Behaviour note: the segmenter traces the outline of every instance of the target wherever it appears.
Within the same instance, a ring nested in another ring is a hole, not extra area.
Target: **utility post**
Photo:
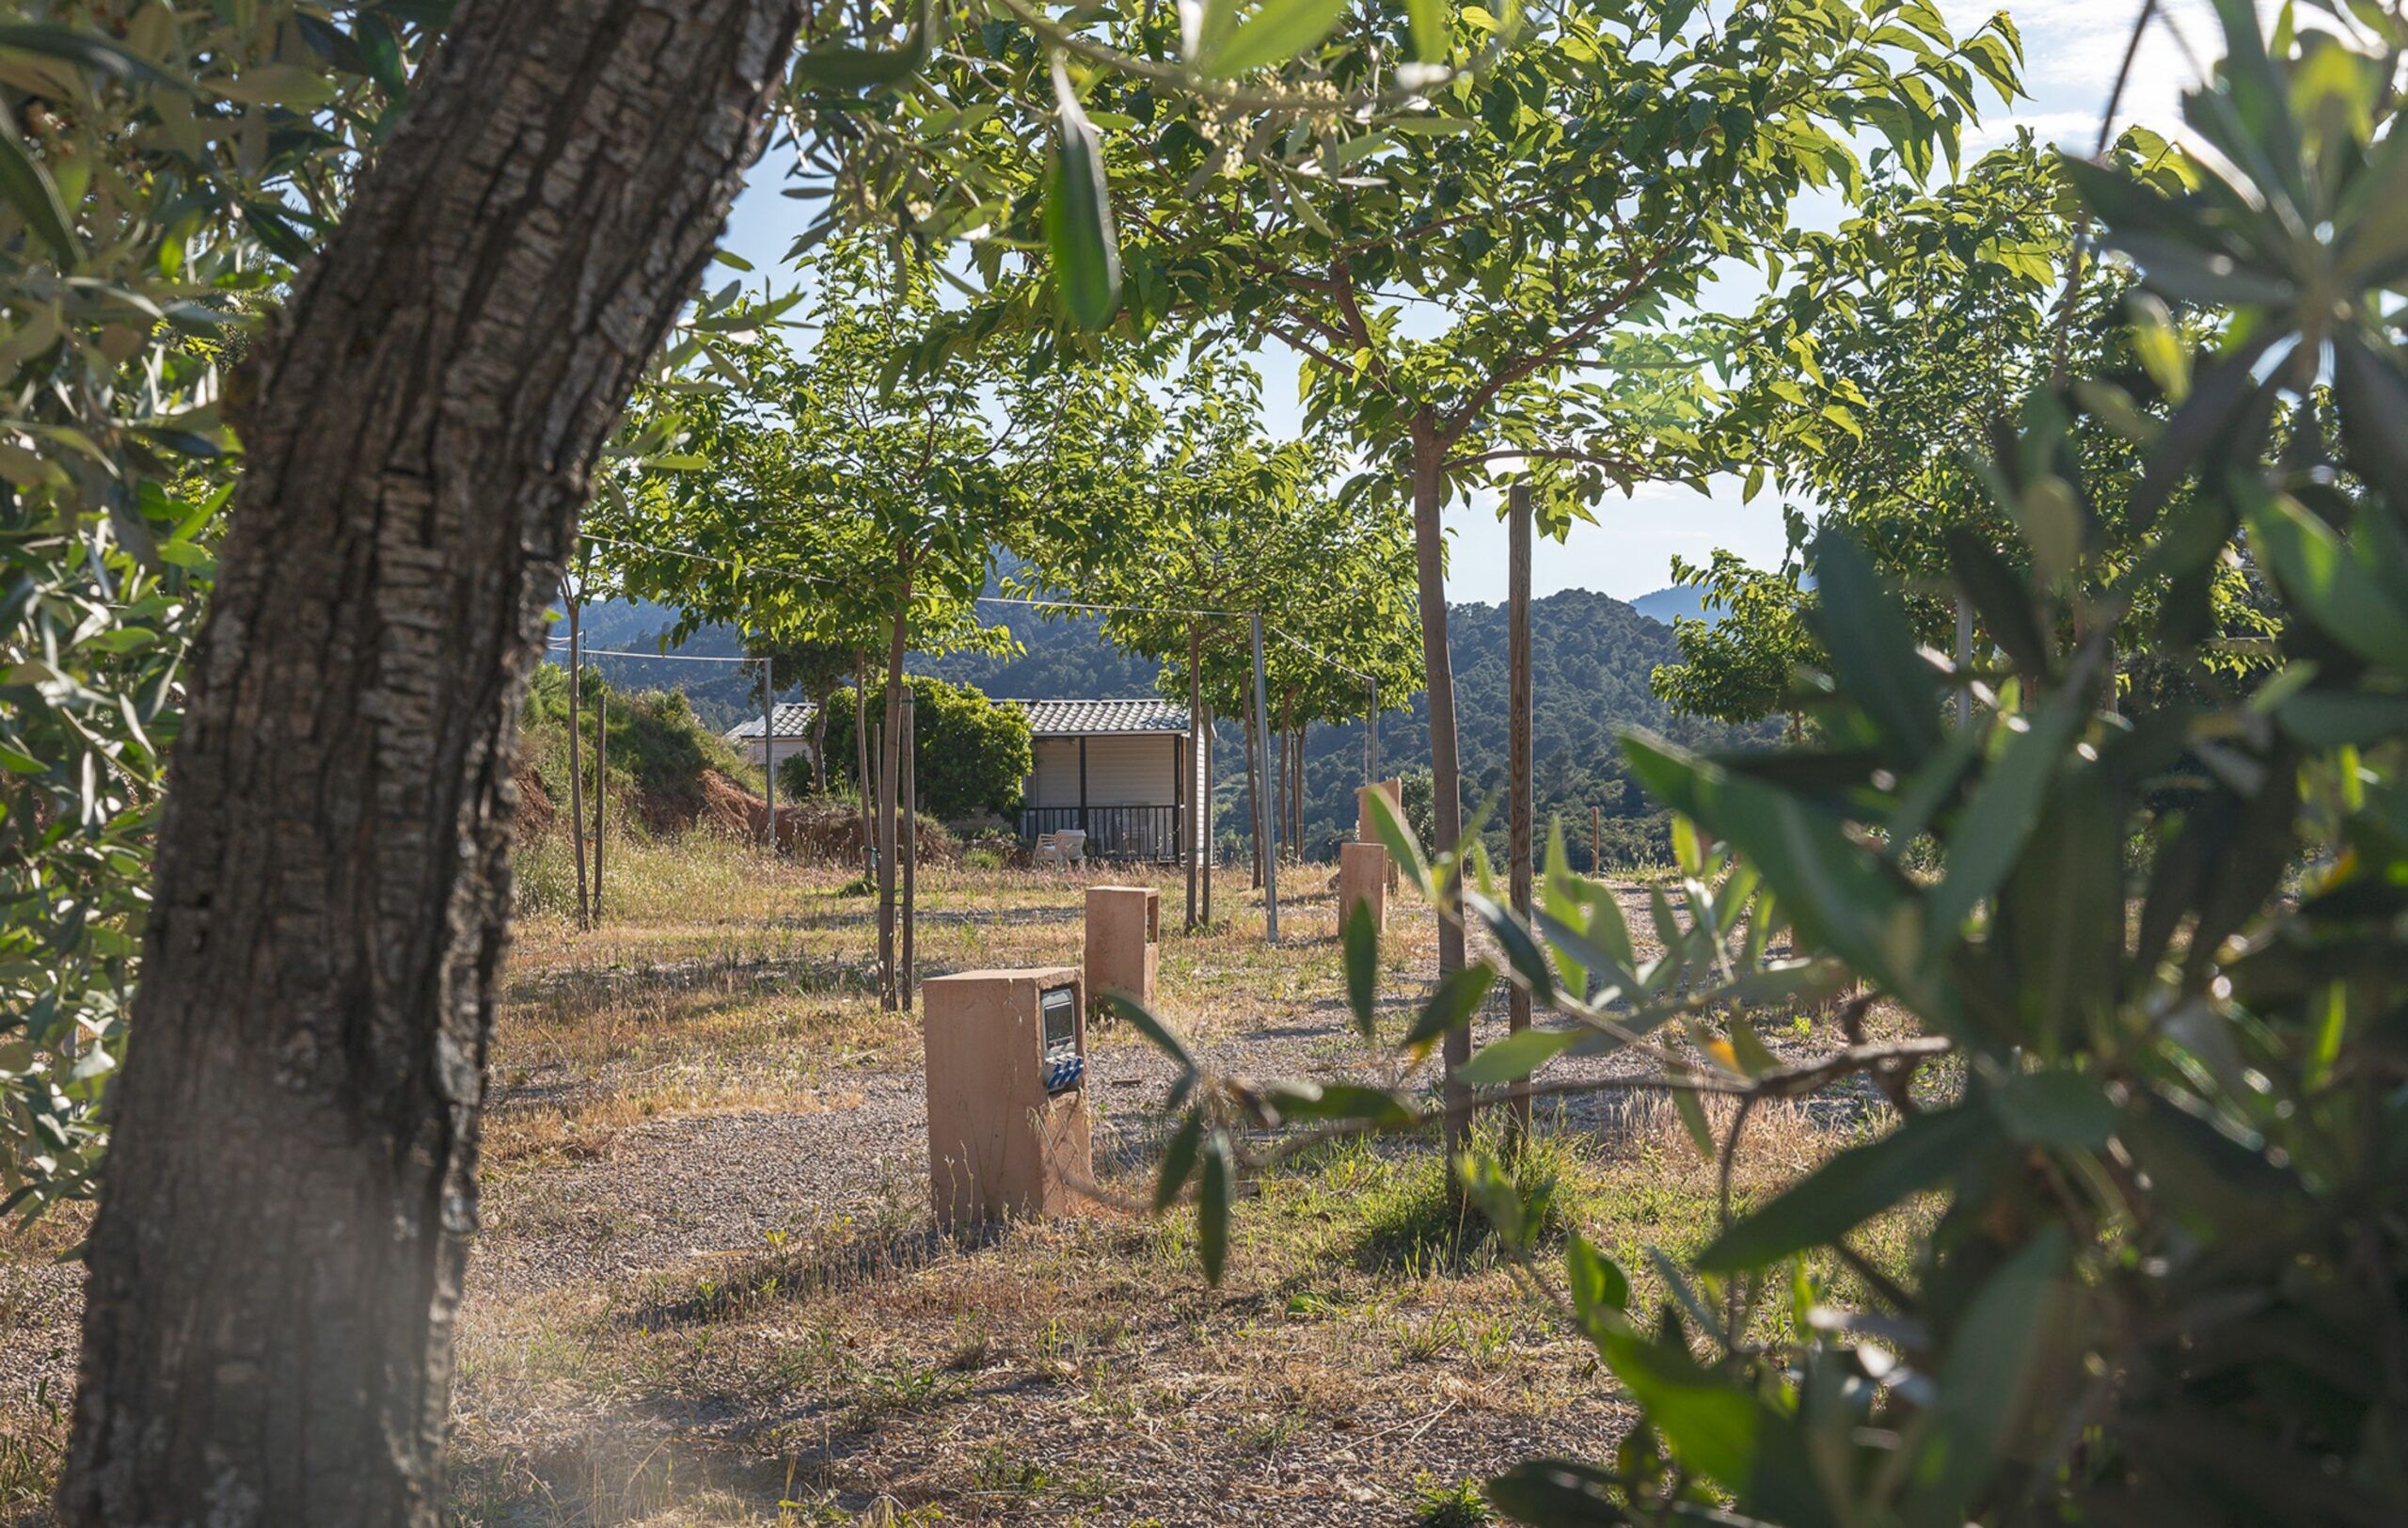
[[[1269,836],[1274,824],[1270,788],[1272,772],[1261,616],[1259,611],[1250,614],[1256,732],[1261,767],[1258,774],[1255,830],[1264,869],[1266,942],[1278,943],[1276,871],[1278,859]]]

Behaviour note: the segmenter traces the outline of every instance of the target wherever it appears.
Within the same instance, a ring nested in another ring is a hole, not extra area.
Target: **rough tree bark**
[[[1454,690],[1448,640],[1443,513],[1443,470],[1445,442],[1426,409],[1413,420],[1411,462],[1418,606],[1422,627],[1432,758],[1434,855],[1454,850],[1461,836],[1461,806]],[[1468,1137],[1468,1090],[1455,1075],[1471,1053],[1467,1026],[1450,1032],[1444,1043],[1446,1122],[1444,1131],[1450,1160]],[[1438,964],[1441,975],[1463,968],[1466,951],[1461,926],[1441,907],[1438,914]]]
[[[800,17],[796,0],[469,0],[336,232],[260,350],[242,429],[247,453],[176,756],[103,1201],[91,1240],[81,1379],[59,1512],[77,1528],[330,1524],[433,1528],[439,1516],[453,1324],[476,1208],[475,1163],[484,1055],[506,931],[515,722],[595,458],[645,359],[697,281],[760,131]]]

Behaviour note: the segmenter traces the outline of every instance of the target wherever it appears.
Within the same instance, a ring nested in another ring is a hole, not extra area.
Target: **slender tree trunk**
[[[902,597],[892,621],[886,676],[885,719],[881,740],[878,802],[879,828],[879,924],[882,1006],[892,1009],[900,1005],[896,945],[899,752],[903,729],[902,678],[911,578],[907,563]]]
[[[825,764],[825,743],[827,716],[833,691],[814,697],[813,729],[811,742],[814,795],[824,800],[828,789]]]
[[[1443,516],[1444,443],[1426,409],[1412,422],[1412,479],[1418,605],[1421,618],[1432,756],[1434,853],[1445,853],[1458,847],[1462,822],[1454,689],[1448,639]],[[1458,1069],[1470,1058],[1468,1025],[1449,1034],[1444,1043],[1445,1077],[1443,1100],[1449,1110],[1444,1133],[1450,1154],[1465,1143],[1468,1127],[1468,1087],[1455,1079]],[[1442,977],[1464,966],[1465,950],[1463,930],[1448,906],[1434,910],[1438,919],[1438,966]]]
[[[606,682],[597,686],[595,755],[596,758],[594,832],[593,853],[593,882],[592,920],[597,928],[603,916],[607,820],[608,686]]]
[[[1214,824],[1215,724],[1211,704],[1208,699],[1204,704],[1202,722],[1203,766],[1202,771],[1201,838],[1203,851],[1200,904],[1201,922],[1209,929],[1212,921],[1212,902],[1214,867],[1217,853]]]
[[[1188,692],[1190,718],[1190,755],[1186,765],[1189,774],[1189,839],[1186,870],[1186,931],[1193,933],[1199,924],[1199,882],[1203,855],[1206,852],[1204,799],[1211,782],[1204,771],[1205,744],[1200,675],[1201,629],[1191,624],[1188,633]]]
[[[590,929],[592,920],[584,820],[581,760],[581,730],[579,710],[580,660],[580,601],[573,598],[569,603],[568,617],[570,631],[567,717],[570,808],[573,852],[576,858],[577,920],[579,930]]]
[[[1531,917],[1534,867],[1533,691],[1531,640],[1531,579],[1533,516],[1528,484],[1514,484],[1509,493],[1509,884],[1513,908],[1526,922]],[[1517,1154],[1529,1133],[1532,1105],[1526,1078],[1509,1086],[1507,1149]],[[1529,1027],[1532,1018],[1531,994],[1516,984],[1509,990],[1509,1030],[1517,1033]]]
[[[916,923],[916,706],[908,687],[903,690],[900,759],[902,911],[899,1005],[907,1012],[913,1007],[916,983],[915,927]]]
[[[442,1508],[453,1329],[475,1204],[482,1074],[506,938],[515,719],[598,453],[647,358],[696,283],[760,133],[800,19],[794,0],[468,0],[324,252],[304,270],[254,364],[244,464],[176,751],[103,1198],[89,1245],[80,1381],[58,1513],[73,1528],[435,1528]]]
[[[867,724],[867,686],[869,672],[869,658],[866,650],[856,650],[855,717],[857,778],[863,852],[863,868],[865,873],[872,869],[875,861],[874,785]]]

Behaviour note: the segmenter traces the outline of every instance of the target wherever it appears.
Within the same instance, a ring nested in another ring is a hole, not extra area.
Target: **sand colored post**
[[[925,1022],[931,1208],[939,1226],[978,1225],[1009,1217],[1057,1216],[1069,1212],[1074,1189],[1092,1176],[1090,1126],[1084,1092],[1085,1014],[1081,972],[1071,967],[972,971],[930,979],[921,986]]]
[[[1370,904],[1375,930],[1385,931],[1387,882],[1392,864],[1384,846],[1374,843],[1349,842],[1339,845],[1339,915],[1341,929],[1352,917],[1357,902]]]
[[[1358,812],[1357,841],[1366,844],[1382,844],[1374,824],[1368,798],[1374,789],[1387,797],[1399,819],[1402,818],[1402,781],[1399,777],[1357,788]],[[1394,890],[1398,883],[1402,867],[1390,859],[1386,866],[1385,883],[1387,889]]]
[[[1155,998],[1159,960],[1160,893],[1150,886],[1089,886],[1085,892],[1085,972],[1088,1000],[1097,1001],[1117,991],[1151,1008]]]

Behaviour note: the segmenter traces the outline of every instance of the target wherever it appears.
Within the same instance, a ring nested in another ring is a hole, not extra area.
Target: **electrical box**
[[[1340,845],[1338,882],[1339,916],[1341,931],[1358,902],[1370,904],[1375,931],[1385,931],[1386,893],[1391,865],[1386,850],[1379,843],[1348,842]]]
[[[1092,886],[1086,889],[1085,960],[1087,993],[1092,1001],[1117,991],[1150,1008],[1154,1004],[1159,963],[1160,894],[1155,888],[1137,886]]]
[[[1075,1187],[1092,1177],[1092,1147],[1085,1094],[1085,993],[1082,972],[1070,967],[965,972],[923,982],[931,1207],[941,1226],[974,1225],[1012,1217],[1062,1215],[1069,1210]]]

